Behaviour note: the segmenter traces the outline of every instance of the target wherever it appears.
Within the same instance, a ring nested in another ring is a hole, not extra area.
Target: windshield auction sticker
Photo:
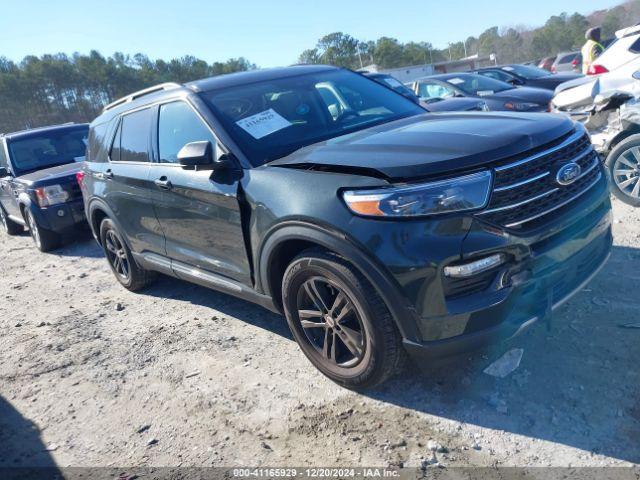
[[[242,119],[235,123],[256,139],[262,138],[268,135],[283,129],[291,125],[291,123],[271,108],[270,109]]]

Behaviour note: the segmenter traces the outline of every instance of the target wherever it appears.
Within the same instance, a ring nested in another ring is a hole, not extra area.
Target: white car
[[[588,70],[588,75],[597,75],[613,71],[640,57],[640,25],[634,26],[619,30],[615,34],[616,39],[591,65]]]
[[[640,54],[629,62],[613,71],[595,76],[587,76],[561,84],[556,88],[552,103],[552,110],[570,114],[579,117],[583,115],[592,106],[597,95],[603,93],[615,90],[629,93],[634,96],[640,95],[640,85],[634,74],[640,70]]]

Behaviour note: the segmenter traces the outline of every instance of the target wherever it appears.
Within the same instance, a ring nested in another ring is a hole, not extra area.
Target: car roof
[[[9,140],[13,140],[21,138],[25,138],[31,136],[39,135],[43,133],[65,130],[84,129],[89,129],[89,123],[76,124],[78,123],[64,123],[66,124],[53,125],[40,127],[31,129],[27,129],[4,134],[0,134],[0,138],[5,138]]]
[[[212,77],[187,83],[184,86],[194,91],[208,91],[240,85],[260,82],[306,74],[335,70],[340,68],[326,65],[295,65],[293,66],[253,70],[222,75]]]
[[[628,36],[640,33],[640,24],[636,24],[636,25],[622,29],[619,30],[615,32],[615,37],[619,39]]]
[[[100,124],[110,120],[115,116],[138,107],[143,107],[148,104],[163,100],[167,95],[176,96],[187,96],[195,92],[202,92],[282,78],[325,71],[342,70],[338,67],[323,65],[295,65],[293,66],[254,70],[225,74],[189,82],[184,84],[170,83],[172,82],[157,85],[126,95],[105,106],[101,115],[94,120],[91,125]]]

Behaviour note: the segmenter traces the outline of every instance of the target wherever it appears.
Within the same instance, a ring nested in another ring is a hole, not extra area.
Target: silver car
[[[582,57],[581,52],[577,51],[572,52],[564,52],[558,53],[556,59],[552,65],[550,70],[554,73],[561,72],[581,72],[582,61]]]

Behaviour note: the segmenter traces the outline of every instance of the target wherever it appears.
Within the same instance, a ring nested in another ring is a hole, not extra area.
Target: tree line
[[[225,62],[215,62],[211,64],[191,56],[169,61],[153,60],[141,54],[131,56],[118,53],[106,58],[96,51],[91,51],[88,55],[76,54],[70,56],[61,54],[26,57],[18,63],[0,57],[0,132],[8,132],[45,125],[69,122],[89,122],[99,114],[103,106],[129,93],[155,84],[167,82],[184,82],[211,76],[257,68],[245,58],[230,59]]]
[[[394,38],[383,36],[374,41],[359,40],[343,32],[333,32],[319,39],[315,47],[302,52],[299,58],[299,63],[326,63],[355,69],[374,64],[386,69],[411,65],[416,65],[461,59],[473,55],[485,56],[495,54],[499,63],[510,63],[530,61],[557,54],[557,52],[579,50],[584,43],[586,30],[593,26],[602,26],[602,38],[612,37],[616,30],[628,26],[634,25],[640,21],[640,0],[630,0],[613,8],[595,12],[587,16],[578,13],[570,14],[564,13],[550,17],[541,28],[531,29],[523,26],[501,27],[495,26],[487,29],[477,37],[471,36],[463,40],[451,43],[444,48],[435,48],[429,41],[403,43]]]
[[[104,105],[131,92],[156,84],[171,81],[180,83],[211,76],[256,68],[254,64],[241,57],[211,64],[191,56],[170,60],[152,60],[143,54],[129,55],[119,53],[106,57],[94,50],[87,55],[48,54],[40,57],[28,56],[18,63],[0,56],[0,133],[58,123],[90,121],[98,115]],[[485,55],[495,53],[500,63],[519,62],[536,59],[562,51],[578,49],[584,42],[584,33],[589,26],[602,25],[604,39],[612,35],[617,29],[640,22],[640,0],[629,0],[619,6],[584,16],[577,13],[551,16],[543,27],[532,29],[521,27],[491,27],[477,37],[472,36],[439,49],[427,41],[420,41],[403,43],[393,38],[384,36],[372,41],[359,40],[343,32],[330,33],[319,40],[314,48],[303,51],[299,58],[299,63],[322,63],[357,69],[370,64],[378,64],[382,69],[460,59],[474,54]]]

